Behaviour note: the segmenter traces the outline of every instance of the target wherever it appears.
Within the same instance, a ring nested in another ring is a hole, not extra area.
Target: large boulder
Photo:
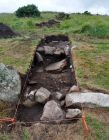
[[[12,67],[8,66],[3,65],[5,64],[0,64],[0,100],[6,101],[9,102],[14,102],[18,101],[21,90],[21,82],[20,77],[16,70]]]
[[[98,106],[103,107],[109,107],[109,95],[101,93],[87,92],[85,93],[75,93],[67,94],[66,97],[65,102],[66,100],[66,107],[72,106],[73,105],[77,105],[81,104],[86,107],[91,107],[89,106],[94,107]]]
[[[62,60],[58,62],[51,64],[50,65],[46,67],[46,71],[49,72],[59,72],[63,70],[67,65],[67,62],[65,58],[64,60]]]
[[[59,104],[53,100],[52,100],[50,101],[49,101],[45,104],[42,117],[41,116],[41,120],[46,121],[58,120],[62,120],[64,118],[64,114]]]
[[[39,89],[38,89],[35,95],[35,101],[39,103],[45,103],[49,98],[51,94],[51,92],[46,89],[42,87]]]

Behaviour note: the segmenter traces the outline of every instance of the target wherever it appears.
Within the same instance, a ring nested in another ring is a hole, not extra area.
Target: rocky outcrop
[[[0,100],[6,101],[9,102],[14,102],[18,101],[21,89],[21,82],[20,77],[16,70],[12,67],[8,66],[3,65],[5,64],[0,64]]]
[[[41,119],[41,120],[45,121],[49,121],[50,119],[50,121],[55,120],[62,120],[64,118],[64,114],[59,104],[53,100],[49,101],[45,104],[43,112]]]
[[[74,105],[82,104],[83,106],[88,107],[88,106],[91,107],[93,106],[94,107],[98,106],[103,107],[109,107],[109,95],[101,93],[87,92],[85,93],[75,93],[67,94],[66,96],[66,100],[65,98],[66,102],[66,106],[68,107]]]

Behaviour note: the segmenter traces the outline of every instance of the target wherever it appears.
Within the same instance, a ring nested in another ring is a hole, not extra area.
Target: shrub
[[[33,24],[32,20],[28,20],[27,23],[28,26],[31,27],[33,26]]]
[[[18,8],[18,10],[16,12],[16,16],[19,17],[39,17],[40,16],[40,12],[36,6],[32,4],[33,5],[22,6],[24,7]]]
[[[57,16],[56,14],[56,19],[60,20],[65,19],[70,19],[70,15],[66,13],[62,12],[60,12]]]
[[[96,25],[92,24],[94,25],[86,24],[84,25],[83,25],[80,31],[80,33],[83,33],[90,36],[101,37],[108,37],[109,35],[109,30],[108,26],[100,24]]]
[[[82,14],[86,15],[90,15],[92,14],[88,11],[86,11]]]

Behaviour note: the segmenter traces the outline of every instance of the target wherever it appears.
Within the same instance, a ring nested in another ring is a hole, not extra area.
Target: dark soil
[[[0,23],[0,38],[6,38],[13,37],[17,35],[18,34],[14,32],[11,28],[6,25],[2,23]]]
[[[27,85],[23,94],[23,97],[26,93],[28,89],[29,92],[35,89],[40,89],[38,88],[43,87],[49,90],[52,94],[57,91],[58,91],[64,94],[68,93],[69,90],[72,85],[76,83],[75,75],[74,72],[71,71],[70,66],[72,64],[69,56],[63,55],[55,56],[57,55],[47,55],[43,53],[41,55],[43,56],[44,62],[43,64],[39,64],[37,61],[36,57],[34,55],[34,59],[31,67],[31,71],[29,74],[29,78],[27,82]],[[42,114],[44,105],[38,104],[36,104],[36,106],[29,108],[25,107],[22,105],[19,106],[17,117],[18,120],[26,122],[34,122],[40,120],[40,118]],[[43,47],[43,45],[47,45],[53,47],[62,47],[62,48],[69,44],[69,48],[70,47],[70,43],[67,37],[63,36],[50,36],[41,40],[41,41],[38,46],[36,51],[37,51],[39,47]],[[38,69],[42,68],[42,69],[46,67],[48,65],[52,63],[57,62],[62,60],[65,59],[67,60],[67,65],[61,72],[53,73],[52,73],[45,71],[38,72]],[[51,99],[53,98],[52,96]]]
[[[51,27],[57,25],[61,24],[60,23],[60,22],[53,19],[50,20],[46,22],[36,23],[35,25],[39,27]]]

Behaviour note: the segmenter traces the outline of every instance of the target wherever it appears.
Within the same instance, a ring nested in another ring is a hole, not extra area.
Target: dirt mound
[[[51,27],[55,25],[59,25],[60,23],[60,22],[53,19],[50,20],[46,22],[36,23],[35,25],[39,27]]]
[[[11,28],[6,25],[2,23],[0,23],[0,38],[5,38],[12,37],[17,35]]]

